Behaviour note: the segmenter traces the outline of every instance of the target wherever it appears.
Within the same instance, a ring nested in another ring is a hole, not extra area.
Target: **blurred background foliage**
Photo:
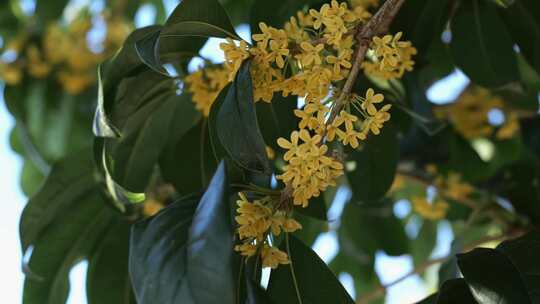
[[[63,303],[68,295],[68,271],[80,259],[88,260],[87,290],[89,303],[134,303],[128,273],[129,226],[137,220],[152,215],[182,195],[204,191],[217,166],[216,158],[227,154],[216,135],[216,107],[211,108],[208,119],[198,112],[181,80],[199,63],[216,64],[199,53],[207,38],[162,39],[156,48],[156,34],[174,24],[174,17],[166,18],[177,1],[139,0],[96,1],[84,2],[59,0],[37,1],[4,0],[0,4],[0,78],[4,83],[5,104],[17,122],[11,133],[11,147],[25,159],[20,183],[25,194],[31,198],[21,220],[22,251],[33,250],[27,263],[24,303]],[[382,251],[391,256],[410,254],[420,274],[429,266],[441,221],[451,225],[454,237],[451,255],[441,260],[438,281],[425,276],[433,288],[459,276],[456,254],[493,240],[492,247],[506,238],[529,230],[540,222],[540,121],[538,114],[540,83],[540,2],[533,0],[498,1],[480,0],[407,0],[393,23],[392,32],[402,31],[418,50],[415,69],[400,80],[387,81],[363,75],[356,84],[355,92],[364,92],[367,87],[377,87],[393,104],[392,123],[380,136],[369,139],[362,150],[347,151],[347,175],[340,180],[340,186],[317,199],[319,210],[304,210],[297,217],[305,228],[295,236],[311,246],[321,233],[331,232],[337,235],[340,250],[328,265],[337,274],[345,272],[352,276],[357,297],[374,298],[373,304],[384,300],[384,289],[374,269],[376,253]],[[322,0],[220,0],[234,27],[249,27],[255,33],[260,21],[279,27],[299,10],[322,5]],[[291,103],[256,104],[257,118],[265,143],[275,149],[272,165],[276,172],[283,164],[275,143],[278,137],[288,135],[297,123],[290,107]],[[463,72],[471,81],[442,106],[429,101],[427,92],[448,76]],[[136,23],[141,11],[151,7],[157,26],[137,28]],[[259,177],[243,173],[236,180],[260,184]],[[155,52],[168,70],[156,72]],[[477,271],[489,271],[489,265],[478,265]],[[446,288],[459,288],[459,283],[451,283]],[[273,111],[276,120],[264,114]]]

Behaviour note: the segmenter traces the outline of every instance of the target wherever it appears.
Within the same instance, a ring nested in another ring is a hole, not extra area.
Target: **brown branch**
[[[374,16],[370,19],[366,25],[359,25],[356,30],[357,30],[356,38],[358,45],[352,67],[350,71],[341,93],[334,105],[330,114],[327,124],[331,124],[346,104],[360,71],[362,62],[363,62],[371,41],[374,36],[380,35],[386,33],[393,19],[397,14],[405,0],[387,0],[379,9]]]
[[[387,289],[395,285],[416,274],[421,274],[434,265],[444,263],[452,258],[456,253],[452,253],[448,255],[440,258],[427,261],[417,267],[401,277],[385,285],[381,285],[371,292],[364,296],[356,300],[356,304],[367,304],[381,297],[386,293]],[[479,239],[469,244],[465,245],[461,251],[462,253],[470,251],[483,244],[497,241],[500,242],[518,237],[526,232],[522,230],[513,230],[506,233],[491,236],[487,236]]]

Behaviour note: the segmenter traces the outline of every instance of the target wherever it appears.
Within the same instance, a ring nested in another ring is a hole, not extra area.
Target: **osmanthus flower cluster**
[[[449,105],[439,107],[435,109],[435,113],[438,118],[448,120],[460,134],[467,138],[472,139],[482,137],[490,137],[494,135],[497,138],[502,140],[511,138],[519,132],[519,117],[515,111],[507,107],[501,97],[491,94],[488,90],[478,87],[474,87],[467,90],[459,97],[457,101]],[[504,121],[498,126],[489,121],[489,115],[491,111],[500,111],[504,116]]]
[[[287,212],[277,209],[273,197],[267,196],[250,202],[243,192],[238,192],[239,199],[237,202],[237,216],[234,218],[239,225],[238,234],[242,244],[235,247],[243,256],[250,257],[260,253],[262,261],[262,267],[268,267],[275,268],[280,264],[285,264],[289,263],[288,257],[286,253],[281,251],[275,247],[271,246],[270,242],[273,238],[279,236],[282,232],[293,232],[303,227],[298,222],[291,218]]]
[[[43,79],[53,72],[64,89],[71,94],[76,94],[80,93],[95,83],[97,65],[119,48],[131,30],[131,26],[121,19],[105,15],[103,17],[107,27],[107,32],[100,49],[92,48],[87,39],[88,34],[92,27],[92,21],[90,16],[80,16],[69,24],[53,23],[47,26],[40,42],[26,32],[21,33],[10,41],[7,42],[5,53],[10,53],[9,61],[0,61],[0,77],[9,85],[15,85],[21,82],[25,74],[36,79]]]
[[[409,198],[411,202],[413,211],[424,219],[433,220],[437,220],[445,218],[452,201],[462,202],[469,199],[469,197],[475,190],[472,185],[462,180],[461,175],[455,172],[449,172],[444,175],[439,173],[436,165],[428,165],[426,169],[428,176],[426,180],[420,180],[416,177],[412,177],[401,174],[397,174],[392,187],[391,192],[396,192],[406,187],[408,182],[416,183],[420,182],[423,186],[423,195],[413,195]],[[427,196],[427,186],[433,187],[434,195]]]
[[[292,132],[289,138],[279,138],[277,144],[285,150],[283,158],[286,163],[282,168],[283,172],[275,177],[287,186],[282,192],[291,198],[292,204],[307,207],[311,198],[317,197],[330,186],[335,186],[337,178],[343,174],[343,164],[333,154],[328,144],[335,141],[355,149],[369,136],[377,136],[390,117],[391,104],[384,104],[384,96],[370,88],[362,95],[346,93],[345,100],[340,100],[345,82],[353,66],[353,57],[357,43],[354,36],[360,26],[364,25],[372,18],[367,8],[378,3],[372,0],[352,1],[352,7],[334,0],[317,10],[300,11],[279,29],[263,23],[259,24],[260,32],[252,35],[254,45],[230,39],[220,45],[226,60],[221,68],[211,66],[201,69],[185,78],[188,89],[193,95],[193,103],[206,115],[220,90],[233,78],[244,60],[251,59],[250,69],[255,102],[271,102],[276,93],[286,97],[292,95],[303,99],[306,105],[293,111],[300,118],[298,129]],[[258,252],[268,260],[262,264],[273,266],[286,261],[286,255],[279,253],[267,243],[266,238],[259,239],[273,224],[273,216],[277,214],[266,200],[260,200],[252,203],[242,200],[237,221],[240,225],[239,233],[242,240],[249,240],[236,248],[244,255],[250,256]],[[412,69],[413,63],[411,57],[416,51],[409,42],[401,41],[401,33],[395,36],[375,37],[371,46],[374,55],[366,58],[377,70],[395,78]],[[365,71],[370,68],[364,65]],[[246,230],[250,231],[247,237]]]
[[[411,57],[417,53],[417,49],[413,47],[410,41],[400,41],[403,32],[399,32],[395,35],[386,35],[382,37],[374,37],[370,47],[372,49],[367,53],[370,60],[362,62],[362,67],[367,75],[378,77],[389,80],[392,79],[401,78],[406,71],[412,71],[414,64],[414,62]]]

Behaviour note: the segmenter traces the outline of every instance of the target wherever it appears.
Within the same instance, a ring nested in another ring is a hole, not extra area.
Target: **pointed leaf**
[[[138,223],[133,227],[130,254],[130,273],[138,303],[235,303],[235,282],[233,278],[233,249],[234,234],[230,219],[229,200],[225,166],[222,161],[208,188],[197,205],[197,199],[193,197],[183,199],[169,206],[153,217]]]
[[[230,87],[216,119],[217,134],[221,143],[230,157],[242,167],[252,171],[270,173],[269,162],[266,154],[265,143],[259,128],[253,98],[253,91],[250,70],[250,61],[245,61],[237,74],[235,80]]]
[[[303,303],[319,304],[336,303],[350,304],[355,303],[334,274],[312,249],[293,236],[288,236],[289,239],[290,265],[282,265],[272,271],[267,291],[271,299],[276,303],[299,303],[298,296]],[[284,243],[280,250],[286,250],[286,243]]]

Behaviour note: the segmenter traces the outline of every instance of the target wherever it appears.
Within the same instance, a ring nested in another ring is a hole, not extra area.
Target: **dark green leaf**
[[[111,58],[100,65],[98,69],[98,102],[94,118],[93,129],[95,135],[102,137],[119,137],[119,132],[111,122],[109,116],[111,109],[115,103],[117,89],[123,78],[127,77],[134,73],[140,68],[144,68],[144,64],[140,59],[135,48],[135,43],[139,40],[160,30],[161,26],[151,26],[143,28],[137,29],[127,37],[121,49]]]
[[[443,28],[447,21],[447,13],[449,9],[449,0],[436,1],[422,0],[411,0],[405,1],[394,21],[392,23],[393,32],[403,31],[405,40],[410,40],[419,51],[419,56],[425,56],[425,52],[434,39],[440,39]]]
[[[266,153],[265,144],[258,125],[253,96],[253,91],[250,70],[250,62],[246,61],[237,73],[235,80],[230,87],[224,102],[219,110],[218,116],[216,119],[217,134],[221,143],[230,157],[242,167],[257,172],[270,173],[269,162]]]
[[[201,120],[195,127],[190,130],[179,141],[169,143],[159,161],[159,166],[164,180],[174,185],[178,192],[185,195],[190,193],[202,191],[207,185],[210,178],[216,167],[217,162],[214,157],[210,140],[210,136],[207,124],[207,120]]]
[[[339,230],[344,230],[346,236],[352,243],[351,245],[355,247],[358,253],[368,256],[373,256],[377,250],[382,249],[389,255],[395,256],[404,254],[408,252],[408,239],[405,233],[403,225],[400,220],[395,217],[390,204],[381,202],[374,206],[360,206],[352,202],[346,204],[342,217],[342,226]]]
[[[97,188],[97,182],[94,175],[94,169],[93,160],[89,151],[82,151],[54,165],[50,174],[46,181],[38,193],[31,198],[23,211],[20,222],[21,245],[23,252],[27,250],[30,245],[34,243],[52,222],[67,208],[88,195],[95,192]]]
[[[89,256],[95,245],[100,241],[116,215],[102,199],[99,194],[88,194],[84,197],[71,202],[71,206],[65,207],[62,213],[57,215],[38,238],[32,242],[33,248],[31,256],[27,266],[29,270],[24,285],[23,304],[40,304],[47,303],[52,304],[65,303],[69,290],[69,271],[74,264],[84,258]]]
[[[454,279],[446,281],[441,287],[438,293],[434,294],[416,304],[453,304],[457,303],[462,304],[477,304],[465,280],[460,278],[461,279]]]
[[[476,300],[481,303],[531,303],[527,290],[523,283],[519,273],[511,261],[502,253],[494,249],[482,248],[477,248],[470,252],[458,255],[458,264],[464,277],[471,289]]]
[[[297,97],[295,96],[282,97],[281,94],[275,94],[271,103],[259,102],[256,105],[257,116],[263,138],[266,144],[276,151],[282,150],[277,144],[277,139],[280,137],[289,138],[292,131],[298,129],[298,117],[294,115],[294,111],[297,107]]]
[[[533,0],[520,0],[506,9],[502,9],[501,13],[505,22],[509,29],[512,37],[519,47],[521,52],[525,57],[530,65],[540,74],[540,2]]]
[[[109,229],[102,242],[92,254],[90,258],[86,282],[86,287],[88,302],[90,304],[116,304],[120,303],[129,304],[136,304],[129,279],[128,267],[129,251],[129,240],[130,224],[125,221],[119,221]]]
[[[396,132],[392,125],[385,125],[380,135],[370,135],[361,149],[355,151],[351,154],[350,159],[355,161],[356,164],[354,170],[346,172],[353,194],[353,200],[357,202],[365,202],[376,201],[383,197],[391,186],[396,172],[399,155],[399,147]]]
[[[233,259],[235,254],[233,250],[234,234],[229,215],[228,186],[225,166],[222,161],[207,190],[197,205],[197,199],[192,197],[181,200],[171,205],[153,217],[135,224],[132,231],[130,258],[130,273],[138,303],[235,303],[235,281],[233,277]]]
[[[293,236],[288,236],[288,241],[281,246],[281,250],[286,250],[286,245],[288,242],[291,263],[288,265],[282,265],[272,271],[270,277],[268,288],[268,293],[271,299],[276,303],[299,303],[298,296],[303,303],[320,304],[335,303],[355,303],[353,301],[336,277],[328,267],[317,255],[314,251]],[[294,289],[297,285],[298,290]]]
[[[474,82],[483,86],[496,87],[519,79],[516,57],[513,47],[513,43],[506,29],[493,4],[482,2],[478,0],[463,2],[452,20],[451,26],[452,32],[451,50],[456,63]]]
[[[155,71],[163,74],[168,75],[167,71],[162,67],[162,56],[167,58],[174,57],[178,59],[185,56],[189,57],[193,56],[202,45],[204,41],[201,37],[205,38],[209,37],[232,38],[238,40],[242,40],[236,33],[225,11],[221,5],[217,0],[184,0],[177,6],[160,31],[152,34],[137,42],[136,47],[138,53],[142,61]]]
[[[69,1],[70,0],[58,0],[56,1],[46,1],[48,2],[40,1],[36,1],[35,14],[39,18],[43,25],[47,25],[50,22],[60,17]]]

